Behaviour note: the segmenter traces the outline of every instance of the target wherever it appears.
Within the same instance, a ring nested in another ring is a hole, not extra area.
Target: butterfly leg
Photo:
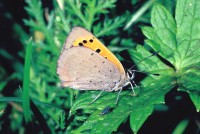
[[[105,90],[102,90],[95,98],[92,102],[89,103],[91,104],[96,101]]]
[[[138,70],[128,70],[128,71],[131,75],[131,77],[128,73],[129,76],[129,79],[133,80],[135,76],[135,72]]]
[[[133,80],[131,84],[131,81],[130,84],[131,86],[132,84],[133,83],[135,87],[138,87],[136,83],[135,83]]]
[[[134,84],[135,87],[137,87],[136,83],[133,80],[135,76],[135,73],[134,73],[136,70],[129,70],[128,72],[131,74],[131,76],[128,74],[128,77],[129,77],[130,81],[132,81],[127,84],[130,84],[133,90],[133,86],[132,86],[132,83]],[[131,82],[133,82],[131,83]]]
[[[135,94],[134,88],[131,82],[129,82],[127,83],[131,85],[131,88],[133,92],[133,96],[136,96],[136,92]],[[133,80],[134,85],[137,87],[137,86]]]
[[[118,93],[118,95],[116,101],[116,106],[118,103],[119,97],[121,93],[122,89],[122,87],[121,87]]]

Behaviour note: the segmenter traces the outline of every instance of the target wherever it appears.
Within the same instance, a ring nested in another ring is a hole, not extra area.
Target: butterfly
[[[105,92],[119,91],[118,96],[116,102],[117,104],[120,93],[124,87],[130,84],[134,93],[135,93],[131,82],[134,77],[134,72],[131,70],[126,71],[121,63],[113,53],[90,32],[82,27],[74,27],[69,34],[65,42],[60,56],[58,60],[57,69],[57,73],[61,81],[61,85],[64,87],[68,87],[79,90],[101,90],[100,94],[93,100],[93,102],[100,96],[102,92],[107,91]]]

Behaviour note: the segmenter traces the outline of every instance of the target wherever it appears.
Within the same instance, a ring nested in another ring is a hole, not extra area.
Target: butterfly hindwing
[[[62,85],[80,90],[104,90],[109,91],[116,86],[116,82],[117,83],[120,81],[121,77],[120,73],[118,69],[114,64],[97,53],[88,48],[82,47],[72,47],[68,49],[64,51],[63,51],[58,61],[58,65],[57,72],[58,73],[62,83]]]

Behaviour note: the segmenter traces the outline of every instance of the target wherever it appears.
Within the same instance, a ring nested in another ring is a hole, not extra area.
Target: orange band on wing
[[[112,52],[107,49],[97,38],[93,36],[94,37],[88,37],[80,38],[75,40],[73,46],[83,46],[91,49],[95,51],[110,61],[117,66],[120,72],[121,73],[125,73],[125,71],[121,63]]]

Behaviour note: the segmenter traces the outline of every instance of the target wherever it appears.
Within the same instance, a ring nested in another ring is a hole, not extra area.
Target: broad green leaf
[[[200,13],[199,15],[200,9],[200,1],[198,0],[180,0],[177,2],[176,11],[176,16],[175,16],[177,24],[177,43],[178,45],[176,57],[177,61],[175,65],[177,69],[178,69],[190,66],[191,67],[195,67],[195,66],[199,67],[200,65],[200,49],[197,48],[199,48],[200,32]]]
[[[129,54],[131,55],[132,60],[136,63],[139,70],[144,72],[155,73],[162,75],[160,76],[167,75],[173,74],[173,72],[174,72],[172,68],[166,65],[162,62],[160,60],[157,56],[152,56],[150,55],[153,55],[143,47],[140,45],[138,45],[136,49],[137,50],[129,50]],[[144,59],[147,58],[148,56],[149,58],[148,59]],[[151,56],[150,58],[149,56]],[[143,62],[140,62],[141,61]],[[138,63],[140,64],[137,64]]]
[[[199,45],[200,35],[200,16],[199,11],[200,5],[200,1],[194,0],[179,0],[177,1],[175,21],[170,14],[165,8],[158,4],[155,4],[152,11],[152,15],[151,20],[153,27],[144,27],[143,32],[147,37],[146,43],[152,47],[155,51],[159,51],[160,55],[167,60],[174,66],[175,72],[172,77],[176,78],[176,82],[180,87],[181,89],[191,91],[199,91],[200,83],[200,49],[198,49]],[[198,104],[195,101],[194,104]]]
[[[138,131],[140,127],[153,110],[154,106],[154,104],[159,104],[164,102],[164,96],[170,89],[174,87],[174,85],[168,83],[172,83],[173,80],[169,77],[160,77],[160,79],[159,80],[155,80],[152,84],[146,87],[141,87],[134,90],[140,90],[140,94],[136,97],[129,94],[131,93],[127,91],[123,91],[118,104],[116,107],[115,104],[114,106],[117,95],[116,93],[111,93],[105,94],[95,102],[94,103],[90,105],[85,102],[91,102],[92,100],[91,93],[86,93],[77,100],[74,105],[73,109],[71,109],[71,113],[75,113],[75,110],[81,109],[83,110],[82,117],[83,115],[84,114],[88,114],[88,112],[92,113],[82,126],[76,130],[73,131],[73,133],[82,133],[86,132],[93,133],[110,133],[114,131],[117,131],[117,129],[121,123],[125,121],[129,116],[131,116],[130,118],[131,126],[134,132]],[[104,106],[110,106],[114,108],[111,113],[108,114],[104,116],[99,115],[104,108],[106,107]],[[142,119],[140,118],[142,115]]]
[[[192,100],[198,111],[199,111],[200,106],[199,105],[199,101],[200,79],[200,51],[199,47],[200,33],[200,1],[196,0],[180,0],[177,2],[176,11],[176,16],[175,16],[177,24],[177,45],[178,43],[177,53],[175,56],[177,60],[175,66],[177,70],[177,75],[178,81],[182,89],[190,91],[189,92],[189,94]]]
[[[200,92],[198,91],[192,91],[190,92],[189,93],[190,97],[196,107],[198,113],[200,110]]]
[[[159,54],[165,58],[167,58],[169,62],[173,63],[171,64],[175,63],[175,59],[171,56],[173,56],[176,49],[177,44],[176,43],[176,25],[175,21],[169,11],[168,11],[162,6],[156,3],[153,8],[152,10],[151,17],[151,22],[154,28],[146,27],[143,28],[143,32],[148,39],[147,38],[146,43],[152,47],[155,51],[159,51]]]
[[[150,107],[145,107],[136,109],[135,111],[131,113],[130,120],[130,124],[133,132],[137,133],[137,132],[142,125],[148,117],[153,112],[153,108],[155,108],[151,105],[148,106]]]
[[[186,90],[193,91],[199,91],[200,93],[200,68],[196,67],[192,68],[190,68],[185,70],[184,74],[181,76],[179,80],[180,80],[180,83],[182,87]]]

